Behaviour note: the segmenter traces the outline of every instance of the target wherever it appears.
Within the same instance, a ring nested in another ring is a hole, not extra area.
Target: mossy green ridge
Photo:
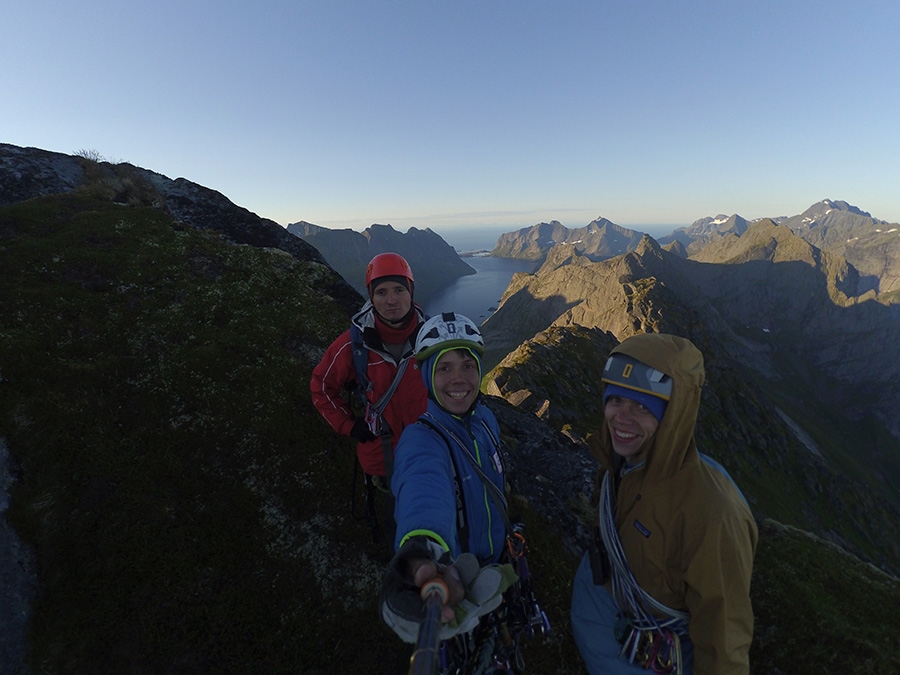
[[[376,601],[384,561],[364,525],[353,520],[348,507],[354,460],[351,444],[336,437],[312,409],[308,386],[313,361],[346,324],[346,315],[319,293],[322,282],[335,274],[324,265],[296,260],[281,251],[225,243],[218,234],[181,226],[153,208],[131,208],[76,195],[34,199],[0,209],[0,429],[20,467],[8,517],[22,538],[35,548],[40,588],[30,631],[33,672],[331,672],[337,663],[347,672],[395,671],[404,651],[377,618]]]

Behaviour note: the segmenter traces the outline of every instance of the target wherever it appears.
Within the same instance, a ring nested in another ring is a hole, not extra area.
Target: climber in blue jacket
[[[485,345],[478,328],[469,318],[447,311],[426,321],[419,331],[414,349],[428,395],[427,411],[403,432],[397,447],[391,487],[396,499],[396,554],[389,568],[382,616],[403,637],[398,617],[408,613],[402,605],[401,582],[416,587],[439,575],[447,584],[450,597],[444,610],[445,621],[454,619],[453,607],[463,599],[471,571],[460,570],[456,562],[462,554],[478,571],[501,562],[507,540],[505,480],[499,445],[500,431],[495,416],[480,399],[481,360]],[[469,614],[480,614],[499,604],[501,587],[486,605],[470,609]],[[411,595],[414,606],[418,601],[416,593]],[[515,582],[507,577],[500,585]]]

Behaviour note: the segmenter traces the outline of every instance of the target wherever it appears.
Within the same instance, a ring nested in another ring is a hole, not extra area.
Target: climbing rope
[[[640,587],[631,570],[620,541],[616,525],[610,472],[606,472],[602,480],[599,513],[600,532],[610,561],[613,596],[620,611],[615,630],[615,636],[621,645],[620,655],[630,662],[657,673],[682,673],[681,638],[688,633],[689,614],[669,607],[659,602]]]

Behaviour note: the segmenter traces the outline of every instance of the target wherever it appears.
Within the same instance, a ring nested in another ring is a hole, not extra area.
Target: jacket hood
[[[383,348],[383,342],[390,342],[398,345],[405,341],[409,342],[410,354],[418,329],[427,318],[421,307],[417,303],[412,303],[410,314],[415,318],[402,328],[392,328],[380,321],[376,321],[375,310],[370,300],[365,302],[361,309],[351,317],[351,323],[359,329],[366,338],[367,345],[380,353],[387,355],[387,350]]]
[[[674,335],[649,333],[634,335],[612,350],[611,354],[620,353],[630,356],[670,376],[673,381],[672,394],[656,433],[649,442],[644,462],[644,468],[648,478],[664,478],[674,475],[685,463],[698,458],[694,434],[699,408],[701,392],[705,376],[702,353],[688,340]],[[591,444],[592,452],[605,469],[612,470],[619,465],[619,457],[613,452],[609,429],[604,421]]]
[[[351,318],[351,322],[356,325],[362,330],[366,328],[376,329],[375,314],[375,310],[371,300],[367,300],[361,308]],[[416,302],[411,303],[411,310],[417,317],[417,323],[422,323],[428,318],[422,309]]]

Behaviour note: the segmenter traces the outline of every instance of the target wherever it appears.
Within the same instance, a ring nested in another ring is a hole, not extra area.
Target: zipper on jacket
[[[492,533],[492,516],[490,506],[490,497],[486,486],[482,484],[482,488],[484,507],[488,522],[487,525],[488,541],[492,558],[496,556]],[[475,458],[480,468],[484,468],[480,455],[480,448],[476,438],[471,429],[471,420],[474,414],[469,414],[463,421],[467,432],[473,444],[475,451]]]

